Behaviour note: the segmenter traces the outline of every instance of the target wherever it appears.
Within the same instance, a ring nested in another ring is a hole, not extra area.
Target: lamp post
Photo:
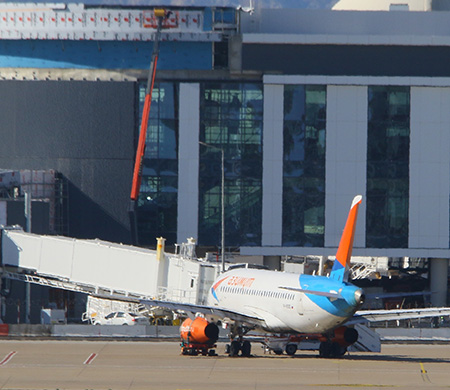
[[[201,141],[198,142],[204,146],[209,147],[216,150],[221,151],[221,252],[222,272],[225,272],[225,213],[224,192],[225,184],[224,161],[224,149],[206,143]]]

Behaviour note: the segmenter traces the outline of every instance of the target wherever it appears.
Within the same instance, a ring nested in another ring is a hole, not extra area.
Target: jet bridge
[[[165,254],[163,245],[158,245],[159,250],[153,250],[96,240],[82,240],[57,236],[38,235],[14,229],[2,229],[2,277],[66,290],[92,294],[110,294],[134,297],[167,299],[198,304],[206,303],[209,288],[219,272],[219,264],[208,263],[195,258],[195,243],[192,239],[179,247],[179,254]]]

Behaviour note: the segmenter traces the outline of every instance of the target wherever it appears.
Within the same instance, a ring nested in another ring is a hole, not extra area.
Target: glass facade
[[[140,245],[156,245],[156,237],[164,236],[167,240],[166,244],[176,244],[177,224],[178,160],[178,113],[179,87],[178,83],[167,83],[156,83],[153,90],[147,134],[141,185],[137,211],[138,237]],[[138,85],[139,101],[139,125],[141,120],[147,85],[143,83]]]
[[[202,83],[201,87],[200,108],[200,141],[216,148],[200,145],[199,190],[199,213],[198,240],[200,245],[211,246],[220,246],[221,242],[221,149],[224,149],[225,193],[225,243],[226,247],[245,245],[261,245],[262,203],[262,143],[263,97],[262,83]]]
[[[366,226],[366,246],[377,248],[406,248],[408,244],[409,180],[410,112],[410,88],[394,86],[374,86],[368,88],[368,132],[367,155],[367,203]]]
[[[325,154],[326,122],[326,86],[286,85],[284,89],[284,110],[283,185],[282,241],[284,246],[307,246],[320,247],[324,245],[325,202]]]

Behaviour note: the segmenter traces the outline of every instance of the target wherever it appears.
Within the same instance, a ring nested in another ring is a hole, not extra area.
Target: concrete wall
[[[9,325],[9,336],[20,337],[55,337],[88,338],[107,337],[158,338],[179,338],[179,328],[176,326],[148,326],[142,325],[126,326],[103,325],[105,326],[85,325]],[[403,341],[422,342],[448,342],[450,339],[450,328],[440,328],[436,329],[424,328],[411,329],[399,328],[375,328],[376,332],[380,335],[381,340],[385,342],[399,342]],[[228,331],[220,328],[219,336],[221,340],[226,341]]]
[[[404,36],[405,41],[414,42],[410,36],[448,36],[450,32],[450,27],[448,23],[448,15],[444,12],[383,12],[337,11],[328,10],[268,8],[264,9],[256,9],[253,15],[241,13],[241,30],[244,34],[251,33],[265,34],[267,39],[271,34],[280,36],[294,34],[311,36],[316,35],[327,36],[333,40],[332,36],[346,36],[347,40],[350,36],[383,36],[387,38],[394,36]],[[405,3],[409,1],[390,0],[391,3]],[[356,0],[361,6],[368,1]],[[426,0],[413,0],[424,4]],[[370,40],[366,38],[365,43],[370,44]],[[447,0],[439,0],[443,2]]]
[[[180,83],[179,133],[178,201],[178,221],[177,242],[183,242],[188,238],[192,238],[198,239],[198,204],[199,190],[198,186],[199,180],[199,139],[200,117],[200,85],[197,83]]]
[[[366,189],[367,129],[367,110],[368,102],[367,87],[361,86],[340,86],[330,85],[327,90],[326,163],[325,236],[325,246],[338,247],[341,233],[345,223],[352,200],[355,195],[362,195],[365,199]],[[365,202],[363,202],[359,211],[354,243],[354,247],[365,247]]]
[[[448,109],[450,105],[450,88],[412,87],[411,92],[411,121],[410,144],[410,191],[409,224],[409,248],[449,248],[449,210],[450,188],[450,113]]]
[[[263,135],[263,181],[262,226],[262,245],[271,246],[281,246],[282,242],[282,212],[283,190],[283,119],[284,85],[278,85],[264,84],[264,112]]]
[[[139,325],[128,326],[106,325],[97,326],[93,325],[30,325],[20,324],[18,325],[9,325],[7,331],[3,330],[1,336],[9,335],[15,337],[44,337],[67,338],[101,338],[105,337],[116,338],[174,338],[179,339],[180,335],[178,326],[161,326]],[[226,338],[228,330],[219,328],[219,337],[222,339]]]

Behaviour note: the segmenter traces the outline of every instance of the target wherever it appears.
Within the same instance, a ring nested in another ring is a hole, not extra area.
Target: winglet
[[[336,259],[334,262],[332,270],[330,274],[330,278],[340,281],[348,281],[348,273],[350,260],[352,252],[357,217],[359,205],[361,204],[362,198],[361,194],[354,197],[354,198],[350,209],[345,227],[341,237],[340,243],[336,255]]]

